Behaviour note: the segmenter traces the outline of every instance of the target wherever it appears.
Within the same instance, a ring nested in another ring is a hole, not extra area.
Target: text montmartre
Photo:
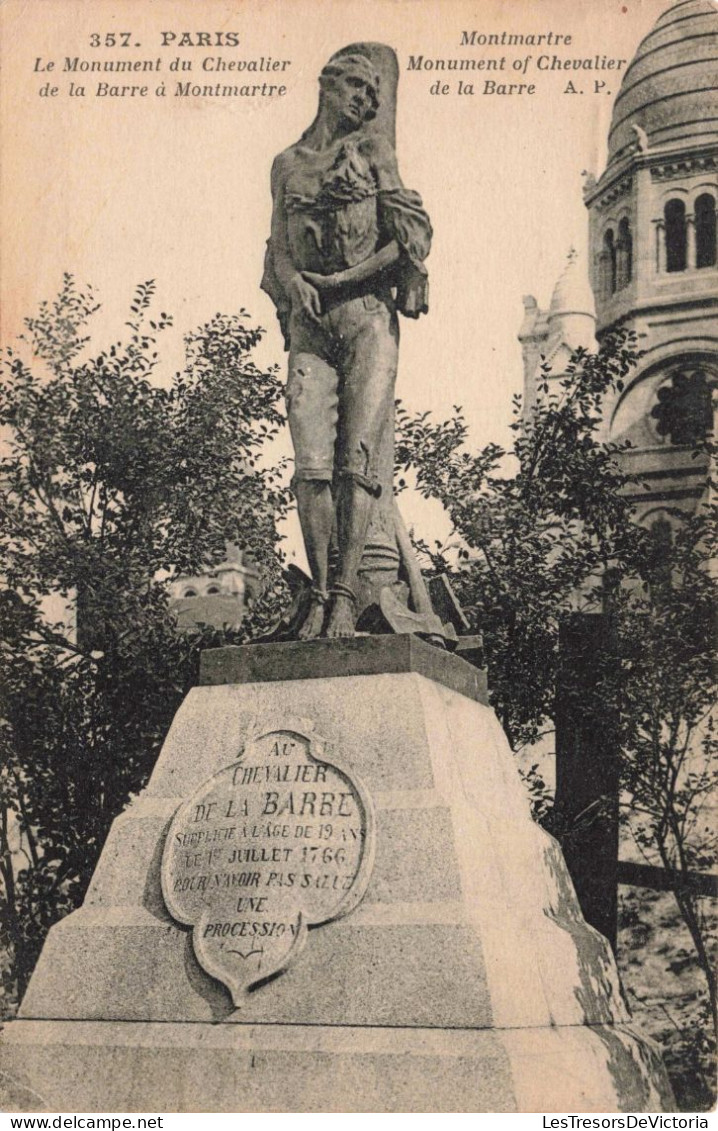
[[[559,34],[550,31],[546,33],[531,33],[527,34],[502,32],[485,34],[475,31],[462,31],[460,41],[461,46],[557,46],[563,44],[569,46],[572,42],[572,36]]]

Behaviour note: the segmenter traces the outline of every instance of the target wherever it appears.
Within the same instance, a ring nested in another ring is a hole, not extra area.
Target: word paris
[[[240,42],[239,33],[235,31],[222,31],[208,32],[204,31],[194,32],[185,31],[181,32],[171,31],[162,31],[161,36],[161,46],[190,47],[216,47],[239,46]]]
[[[363,788],[328,758],[326,743],[301,723],[258,733],[248,741],[238,761],[215,774],[181,805],[172,822],[165,845],[162,869],[162,893],[171,916],[193,929],[194,952],[202,968],[228,987],[238,1008],[246,991],[284,970],[306,940],[307,930],[348,914],[362,898],[369,880],[373,855],[373,824],[371,806]]]

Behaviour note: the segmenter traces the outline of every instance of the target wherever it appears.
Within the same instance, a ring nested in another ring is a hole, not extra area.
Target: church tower
[[[533,295],[523,296],[524,318],[517,337],[521,345],[524,373],[523,393],[524,412],[530,414],[535,406],[542,363],[550,366],[549,383],[557,382],[564,376],[573,352],[579,347],[595,349],[595,318],[593,312],[593,300],[587,281],[585,265],[573,247],[569,250],[564,270],[555,285],[548,310],[541,309]]]
[[[679,0],[657,20],[627,69],[614,104],[606,168],[598,181],[589,176],[583,193],[590,217],[590,269],[599,341],[618,326],[635,330],[643,357],[626,388],[607,406],[606,439],[632,442],[633,450],[624,457],[626,469],[639,475],[645,486],[636,499],[640,520],[650,526],[670,520],[670,508],[694,510],[705,489],[706,463],[692,457],[695,447],[712,426],[711,398],[718,384],[718,277],[716,224],[718,149],[718,7],[709,0]]]

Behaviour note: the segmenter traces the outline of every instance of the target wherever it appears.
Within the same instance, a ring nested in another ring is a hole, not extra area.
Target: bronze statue
[[[312,581],[305,598],[297,634],[301,638],[353,636],[358,615],[379,606],[390,620],[405,611],[412,629],[442,635],[441,622],[435,617],[392,497],[394,401],[399,335],[397,312],[414,318],[427,311],[427,275],[423,262],[430,249],[432,227],[418,195],[404,188],[398,172],[394,142],[397,59],[390,48],[375,44],[354,44],[335,53],[321,72],[319,109],[312,124],[296,143],[277,156],[272,169],[273,218],[262,286],[275,304],[289,354],[289,372],[286,395],[295,462],[293,483]],[[414,612],[405,603],[411,596]]]

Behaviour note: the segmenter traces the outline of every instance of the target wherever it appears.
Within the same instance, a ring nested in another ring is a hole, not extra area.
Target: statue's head
[[[375,118],[379,105],[379,74],[369,58],[358,51],[346,51],[334,54],[320,73],[320,105],[333,111],[337,117],[352,129],[356,129]]]

